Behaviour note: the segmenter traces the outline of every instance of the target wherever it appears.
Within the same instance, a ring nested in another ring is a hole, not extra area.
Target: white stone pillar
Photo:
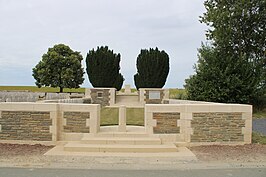
[[[126,106],[122,105],[119,107],[119,122],[118,131],[121,132],[126,132]]]

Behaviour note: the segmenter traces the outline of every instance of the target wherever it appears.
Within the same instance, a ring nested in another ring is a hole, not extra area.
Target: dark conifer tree
[[[149,50],[143,48],[137,58],[137,72],[134,76],[135,85],[137,89],[142,88],[162,88],[165,84],[169,71],[169,58],[168,54],[164,51],[158,51],[160,50],[156,47],[155,49],[150,48]]]
[[[114,50],[109,50],[107,46],[103,47],[102,45],[102,47],[98,47],[96,51],[94,49],[90,50],[86,57],[87,73],[90,81],[93,87],[108,87],[115,88],[118,90],[120,90],[123,84],[124,79],[121,73],[119,73],[120,67],[119,65],[120,61],[120,54],[117,54],[112,51]]]

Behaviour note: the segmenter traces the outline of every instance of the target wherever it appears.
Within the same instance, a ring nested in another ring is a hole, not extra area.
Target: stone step
[[[149,134],[148,134],[144,132],[99,132],[96,134],[92,135],[88,134],[87,136],[85,133],[84,137],[123,137],[134,138],[145,137],[149,137]]]
[[[73,152],[106,152],[125,153],[163,153],[176,152],[178,151],[177,147],[173,144],[165,145],[120,145],[114,144],[110,145],[96,144],[91,144],[73,143],[69,143],[64,146],[64,151]]]
[[[178,147],[187,147],[189,144],[186,142],[176,141],[178,142],[174,142],[174,144]]]
[[[159,145],[161,144],[161,140],[160,138],[146,137],[131,138],[125,137],[83,137],[81,143],[86,144],[120,144],[137,145]]]

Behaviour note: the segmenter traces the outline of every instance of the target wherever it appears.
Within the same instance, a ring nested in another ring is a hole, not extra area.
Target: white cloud
[[[39,0],[0,0],[0,19],[1,23],[0,34],[0,67],[6,67],[15,66],[27,70],[25,73],[31,73],[31,68],[36,65],[48,48],[58,43],[64,43],[68,45],[73,49],[81,52],[85,59],[87,51],[100,45],[107,45],[116,52],[121,53],[122,57],[121,66],[121,70],[126,79],[126,83],[133,83],[133,76],[136,71],[135,62],[138,54],[141,48],[158,47],[168,52],[171,58],[171,70],[168,79],[167,86],[172,87],[182,87],[184,79],[193,73],[192,67],[197,58],[197,49],[204,38],[204,28],[206,27],[198,22],[198,16],[202,14],[204,10],[203,5],[203,0],[195,0],[191,1],[183,0],[137,0],[133,1],[129,0],[75,0],[47,0],[43,1]],[[14,85],[19,80],[15,77],[8,79],[1,77],[0,86],[3,79],[8,80],[10,85]],[[32,76],[29,74],[25,76],[25,85],[33,85]]]

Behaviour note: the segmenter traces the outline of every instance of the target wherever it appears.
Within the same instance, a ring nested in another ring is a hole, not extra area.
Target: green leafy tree
[[[110,87],[115,88],[118,90],[120,90],[123,84],[124,79],[121,73],[119,73],[120,67],[120,54],[117,54],[112,51],[114,50],[109,50],[107,46],[103,47],[102,45],[102,47],[98,47],[96,51],[94,49],[90,50],[86,57],[87,73],[90,81],[93,87]]]
[[[211,47],[203,46],[199,51],[199,59],[198,64],[196,67],[196,74],[187,79],[185,86],[188,92],[189,99],[213,101],[245,103],[250,103],[262,96],[265,92],[265,71],[266,63],[265,54],[266,45],[265,41],[266,37],[266,11],[265,0],[237,0],[233,1],[223,0],[206,0],[204,4],[207,12],[203,14],[200,21],[207,24],[210,27],[206,34],[207,38],[212,43]]]
[[[142,88],[162,88],[165,84],[169,71],[169,58],[168,54],[164,51],[159,51],[158,47],[154,49],[150,48],[149,50],[143,48],[137,58],[137,72],[134,76],[135,85],[137,89]]]
[[[255,97],[259,90],[257,87],[259,80],[253,78],[256,78],[256,74],[253,69],[252,64],[245,59],[237,60],[233,57],[226,55],[224,58],[224,55],[214,47],[206,46],[203,45],[199,50],[199,57],[198,64],[195,66],[196,74],[187,79],[185,87],[187,91],[188,95],[188,99],[197,100],[202,100],[206,101],[230,103],[247,103],[254,97]]]
[[[33,69],[33,76],[36,81],[35,84],[39,87],[45,86],[58,87],[60,88],[60,92],[63,92],[63,88],[79,88],[79,85],[83,83],[84,79],[83,77],[84,71],[82,67],[81,62],[83,58],[80,53],[72,50],[67,46],[63,44],[58,44],[53,47],[48,49],[48,52],[43,55],[41,60]]]

